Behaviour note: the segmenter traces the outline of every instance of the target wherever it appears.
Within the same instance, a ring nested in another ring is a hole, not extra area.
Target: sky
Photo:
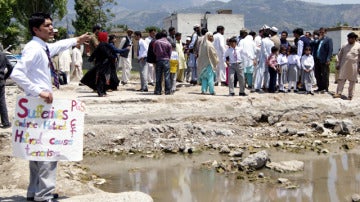
[[[360,4],[360,0],[301,0],[303,1],[316,3],[331,4]],[[229,0],[219,0],[225,2],[231,1]]]
[[[360,0],[301,0],[303,1],[316,3],[331,4],[360,4]]]

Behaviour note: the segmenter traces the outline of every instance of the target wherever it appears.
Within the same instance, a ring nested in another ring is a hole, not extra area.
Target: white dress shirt
[[[15,66],[10,77],[25,91],[26,95],[31,96],[38,96],[43,91],[52,92],[52,87],[51,72],[49,64],[49,60],[47,55],[45,51],[47,45],[50,52],[51,57],[71,47],[76,45],[77,39],[75,38],[67,39],[48,44],[38,37],[34,36],[32,40],[26,44],[23,50],[21,59]]]
[[[230,64],[241,63],[242,60],[240,52],[240,48],[237,46],[234,47],[236,48],[229,47],[225,52],[224,57],[225,62],[226,60],[226,58],[229,57],[229,62]]]
[[[255,58],[256,60],[256,56],[257,58],[256,51],[257,53],[255,41],[253,40],[253,36],[249,35],[240,41],[239,45],[241,52],[242,59],[244,64],[242,65],[245,67],[253,66]]]
[[[138,59],[141,59],[147,57],[149,43],[148,45],[145,40],[141,38],[139,40],[139,50]]]

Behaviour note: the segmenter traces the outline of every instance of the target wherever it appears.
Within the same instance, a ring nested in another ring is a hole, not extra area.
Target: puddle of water
[[[283,174],[268,169],[264,169],[257,171],[265,173],[265,177],[267,177],[275,180],[280,177],[286,178],[300,187],[296,189],[289,189],[281,188],[279,184],[259,181],[252,182],[236,179],[236,174],[231,174],[227,175],[218,173],[213,169],[210,170],[199,167],[201,163],[209,160],[214,160],[221,161],[222,157],[216,154],[205,153],[188,156],[176,155],[167,155],[160,159],[152,159],[136,157],[118,158],[91,157],[85,158],[83,164],[90,166],[90,171],[95,173],[108,181],[98,188],[108,192],[141,191],[151,195],[156,202],[166,202],[170,201],[179,202],[220,202],[237,201],[241,202],[256,201],[262,202],[273,201],[280,202],[297,201],[322,202],[326,201],[330,202],[351,201],[351,195],[355,193],[360,193],[360,155],[353,153],[344,153],[331,155],[301,154],[291,154],[271,152],[271,157],[272,161],[292,160],[300,160],[305,162],[305,170],[300,172]]]

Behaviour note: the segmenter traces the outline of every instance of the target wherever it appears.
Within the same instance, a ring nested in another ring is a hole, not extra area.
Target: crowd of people
[[[87,85],[98,92],[99,96],[106,96],[106,90],[116,90],[119,83],[123,85],[128,84],[131,78],[132,58],[136,58],[140,67],[140,92],[149,92],[149,85],[155,86],[154,94],[159,95],[163,94],[168,95],[175,93],[177,89],[177,82],[186,82],[192,85],[201,85],[201,93],[215,95],[215,86],[229,86],[229,96],[235,96],[234,87],[239,86],[239,96],[247,96],[246,89],[250,92],[286,93],[303,91],[305,94],[324,93],[329,91],[330,63],[333,57],[333,40],[326,35],[326,28],[321,28],[312,32],[305,32],[301,27],[293,30],[294,41],[288,41],[288,32],[282,30],[281,34],[277,28],[264,25],[258,32],[241,30],[239,36],[224,39],[225,27],[219,25],[214,33],[196,24],[193,28],[193,34],[186,37],[186,42],[181,42],[182,34],[176,31],[174,27],[158,32],[154,29],[148,30],[148,37],[143,38],[140,31],[127,30],[127,35],[121,39],[120,44],[117,48],[112,40],[116,37],[112,35],[105,43],[113,44],[108,48],[114,57],[109,56],[108,61],[113,61],[106,73],[102,74],[100,70],[104,65],[95,61],[96,65],[88,74],[96,75],[89,80],[85,74],[80,83]],[[350,85],[348,99],[352,99],[354,90],[354,84],[357,80],[358,63],[353,62],[354,72],[341,71],[341,66],[348,66],[348,60],[359,60],[358,52],[352,59],[346,54],[340,50],[337,67],[341,76],[335,80],[341,80],[339,87],[334,97],[341,97],[343,80],[350,80]],[[90,55],[97,54],[95,50],[99,42],[99,34],[102,35],[101,28],[95,25],[90,46]],[[357,52],[357,34],[352,33],[348,35],[350,45],[355,43],[352,52]],[[122,69],[121,83],[117,78],[116,69]],[[102,85],[102,92],[99,91],[97,85]],[[134,42],[138,45],[135,50]],[[351,74],[351,76],[344,76],[344,74]]]
[[[176,92],[177,82],[187,82],[193,85],[201,84],[201,93],[215,95],[215,86],[229,86],[229,96],[235,96],[234,88],[238,82],[239,88],[239,96],[246,96],[245,89],[249,88],[252,92],[282,93],[302,90],[309,94],[314,95],[312,88],[316,85],[316,92],[325,92],[329,91],[330,62],[333,55],[333,48],[332,39],[326,36],[326,28],[321,28],[311,33],[304,33],[303,29],[299,28],[292,30],[295,38],[294,43],[287,41],[288,33],[284,30],[279,36],[277,28],[265,25],[257,32],[240,30],[240,35],[228,39],[224,39],[225,27],[219,25],[214,33],[197,25],[193,26],[194,33],[186,38],[186,42],[182,43],[181,34],[172,27],[167,31],[156,32],[153,28],[149,30],[149,36],[144,40],[140,31],[127,30],[127,36],[121,39],[120,45],[116,47],[116,37],[103,32],[99,26],[94,26],[92,35],[84,34],[75,38],[49,42],[57,31],[53,28],[51,15],[41,13],[34,13],[29,20],[29,30],[33,36],[32,40],[25,45],[20,62],[13,68],[4,55],[0,52],[0,109],[2,128],[7,128],[11,127],[7,114],[5,99],[5,80],[10,76],[24,91],[27,96],[39,97],[49,104],[53,102],[53,83],[58,89],[60,84],[64,84],[74,79],[91,88],[101,97],[106,96],[109,90],[116,90],[120,84],[125,85],[129,83],[132,57],[136,57],[140,65],[140,81],[141,85],[139,92],[149,92],[148,85],[155,85],[154,94],[159,95],[163,94],[170,95]],[[347,35],[348,43],[342,46],[337,57],[336,69],[340,72],[335,80],[338,84],[334,98],[341,98],[346,79],[350,82],[347,99],[352,99],[359,71],[360,53],[360,45],[357,41],[358,36],[352,32]],[[58,196],[55,191],[57,161],[29,161],[30,179],[26,200],[31,201],[51,201]],[[89,44],[89,60],[94,65],[86,74],[82,76],[82,49],[84,42]],[[121,82],[117,75],[117,65],[122,69]],[[138,44],[137,53],[133,48],[134,41]],[[58,58],[58,65],[54,58],[57,54]]]

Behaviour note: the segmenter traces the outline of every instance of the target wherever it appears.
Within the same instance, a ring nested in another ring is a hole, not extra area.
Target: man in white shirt
[[[154,86],[155,76],[155,71],[154,66],[156,62],[155,60],[154,63],[148,62],[146,63],[148,70],[148,85]],[[155,40],[156,30],[157,29],[152,28],[150,29],[149,30],[149,35],[145,40],[148,45],[149,46],[151,42],[151,41]],[[149,47],[148,48],[149,51]]]
[[[254,68],[257,63],[257,57],[256,53],[257,53],[256,45],[254,39],[256,35],[256,33],[252,31],[245,37],[245,38],[241,40],[239,46],[241,51],[241,55],[243,63],[244,71],[247,84],[249,88],[253,88],[253,76]]]
[[[199,47],[198,48],[198,43],[197,43],[201,34],[200,29],[200,25],[196,24],[193,27],[194,32],[191,37],[191,41],[189,45],[189,55],[188,66],[191,70],[191,77],[190,84],[196,85],[197,83],[198,76],[197,67],[197,59]]]
[[[256,70],[256,74],[254,86],[256,92],[259,92],[263,85],[264,88],[267,89],[269,85],[269,74],[268,69],[266,64],[266,60],[267,60],[271,53],[271,49],[274,45],[274,43],[270,40],[269,35],[270,37],[269,29],[265,29],[263,33],[263,37],[265,37],[262,39],[261,46],[260,55],[258,68]]]
[[[80,45],[75,45],[77,46],[73,48],[72,59],[72,66],[70,74],[71,77],[69,78],[73,81],[80,81],[83,76],[82,66],[83,64],[83,60],[82,56],[81,47]],[[80,82],[79,85],[81,85]]]
[[[129,82],[130,78],[130,72],[132,68],[132,52],[130,48],[129,50],[122,54],[120,54],[119,61],[119,67],[122,68],[122,79],[121,84],[125,85]],[[133,46],[132,45],[132,41],[131,37],[133,33],[133,30],[129,29],[127,31],[127,36],[122,38],[119,45],[119,49],[122,49]]]
[[[141,87],[138,91],[144,92],[148,92],[148,67],[146,64],[146,60],[148,49],[149,43],[148,45],[144,39],[142,39],[142,35],[140,31],[136,31],[134,32],[135,38],[135,40],[137,40],[139,44],[138,51],[138,60],[140,67],[140,73]]]
[[[226,51],[225,44],[224,32],[225,28],[222,26],[218,26],[217,28],[217,32],[214,36],[214,41],[213,43],[217,53],[219,60],[219,62],[217,68],[216,76],[218,84],[226,85],[226,69],[224,57],[225,49]]]
[[[54,43],[45,43],[54,36],[52,20],[49,14],[39,13],[34,13],[29,20],[29,25],[30,31],[33,37],[31,41],[26,44],[22,52],[22,59],[15,65],[10,78],[17,83],[25,92],[27,96],[39,97],[43,99],[46,103],[51,104],[53,100],[51,73],[55,71],[51,61],[51,56],[52,56],[71,47],[76,45],[77,43],[81,44],[89,40],[92,36],[85,34],[77,38],[61,40]],[[51,202],[53,198],[57,198],[59,195],[51,193],[55,190],[57,161],[30,161],[29,165],[30,171],[30,180],[27,193],[27,200],[32,201],[46,201]],[[59,88],[58,78],[54,74],[54,83],[57,88]]]

